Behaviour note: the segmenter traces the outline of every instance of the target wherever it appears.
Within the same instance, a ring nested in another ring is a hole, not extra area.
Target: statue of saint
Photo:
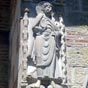
[[[59,22],[57,22],[53,16],[53,14],[52,5],[48,2],[41,2],[37,5],[36,10],[36,11],[38,15],[38,16],[30,21],[33,23],[29,24],[29,37],[28,42],[29,40],[28,45],[29,46],[28,49],[29,49],[28,56],[28,61],[33,60],[34,65],[36,68],[35,67],[36,73],[36,77],[38,80],[35,84],[35,85],[30,84],[27,88],[29,88],[33,86],[35,87],[37,83],[37,87],[38,86],[41,84],[41,80],[43,80],[50,79],[51,81],[58,80],[62,77],[61,68],[60,53],[59,54],[61,44],[60,40],[61,42],[60,36],[61,38],[60,27],[61,29]],[[52,88],[54,87],[49,87]],[[59,88],[58,86],[57,88]],[[31,58],[33,59],[30,59]]]

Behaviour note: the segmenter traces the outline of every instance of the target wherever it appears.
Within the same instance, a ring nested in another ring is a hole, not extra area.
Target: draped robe
[[[54,24],[49,18],[45,17],[43,17],[39,23],[36,29],[36,26],[34,29],[34,33],[36,34],[35,41],[35,49],[34,47],[35,51],[35,58],[37,70],[37,77],[40,78],[44,78],[49,77],[47,78],[57,79],[60,75],[59,76],[60,72],[59,74],[60,71],[58,63],[59,57],[57,57],[56,52],[56,47],[57,49],[56,45],[56,41],[55,39],[57,35],[55,34],[55,30],[56,28]],[[58,49],[59,51],[59,46]]]

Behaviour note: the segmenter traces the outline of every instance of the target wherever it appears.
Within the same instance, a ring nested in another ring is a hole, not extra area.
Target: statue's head
[[[51,3],[44,1],[43,1],[39,3],[36,8],[37,13],[44,12],[46,14],[51,14],[52,10],[52,6]]]
[[[42,9],[44,13],[50,13],[52,10],[52,5],[48,2],[44,2],[42,6]]]

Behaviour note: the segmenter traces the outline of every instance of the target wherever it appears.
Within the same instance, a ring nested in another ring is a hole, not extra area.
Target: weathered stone
[[[87,31],[88,27],[86,26],[80,26],[78,27],[72,27],[66,28],[67,35],[66,39],[67,38],[66,42],[67,41],[66,45],[67,43],[67,54],[66,58],[67,56],[68,70],[68,82],[71,84],[71,88],[85,88],[86,84],[87,74],[88,70],[87,72],[88,64],[88,45],[85,44],[88,44],[88,42],[86,40],[88,37],[88,33]],[[80,45],[77,43],[80,42]],[[83,46],[83,44],[85,45],[87,46]],[[81,41],[81,42],[79,41],[80,39]]]
[[[22,74],[22,84],[27,82],[28,84],[27,88],[34,87],[38,87],[40,88],[40,84],[41,86],[43,82],[44,83],[43,85],[48,87],[48,86],[53,80],[53,84],[55,85],[51,86],[54,88],[53,86],[57,86],[58,88],[60,87],[59,84],[61,84],[63,81],[63,84],[66,83],[66,74],[67,76],[66,67],[65,50],[65,42],[64,37],[65,39],[64,32],[65,26],[64,26],[62,17],[57,17],[60,19],[58,20],[56,19],[54,14],[55,14],[53,10],[52,5],[48,2],[47,2],[43,1],[45,2],[41,2],[36,6],[36,10],[37,16],[33,18],[31,17],[27,17],[29,16],[27,10],[24,14],[24,16],[22,20],[21,21],[21,27],[20,31],[21,39],[20,37],[21,45],[21,49],[20,54],[22,52],[23,69],[21,70],[24,71],[20,74]],[[45,80],[47,81],[45,84]],[[29,78],[28,79],[28,80],[25,79]],[[34,80],[36,81],[31,81]],[[22,86],[23,88],[23,85]]]
[[[76,47],[75,48],[71,48],[67,49],[68,51],[67,50],[68,54],[67,56],[69,65],[76,66],[84,66],[84,67],[88,66],[88,47],[78,47],[80,48]]]

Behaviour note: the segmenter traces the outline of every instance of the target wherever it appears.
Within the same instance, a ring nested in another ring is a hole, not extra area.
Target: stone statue
[[[63,26],[62,25],[62,19],[59,20],[61,21],[56,21],[56,19],[54,17],[54,13],[52,9],[52,5],[48,2],[42,1],[44,2],[41,2],[37,5],[36,10],[37,14],[36,18],[29,18],[28,33],[29,34],[27,43],[28,47],[27,56],[28,62],[27,60],[28,65],[27,70],[27,78],[30,82],[32,79],[36,79],[34,83],[29,83],[29,85],[25,88],[46,88],[46,85],[47,87],[48,88],[63,88],[59,85],[55,85],[59,82],[61,83],[62,82],[62,78],[61,61],[60,56],[61,42],[61,38],[62,34],[61,31],[61,27],[65,27]],[[44,84],[43,86],[42,81],[48,81],[51,83],[47,85]]]

